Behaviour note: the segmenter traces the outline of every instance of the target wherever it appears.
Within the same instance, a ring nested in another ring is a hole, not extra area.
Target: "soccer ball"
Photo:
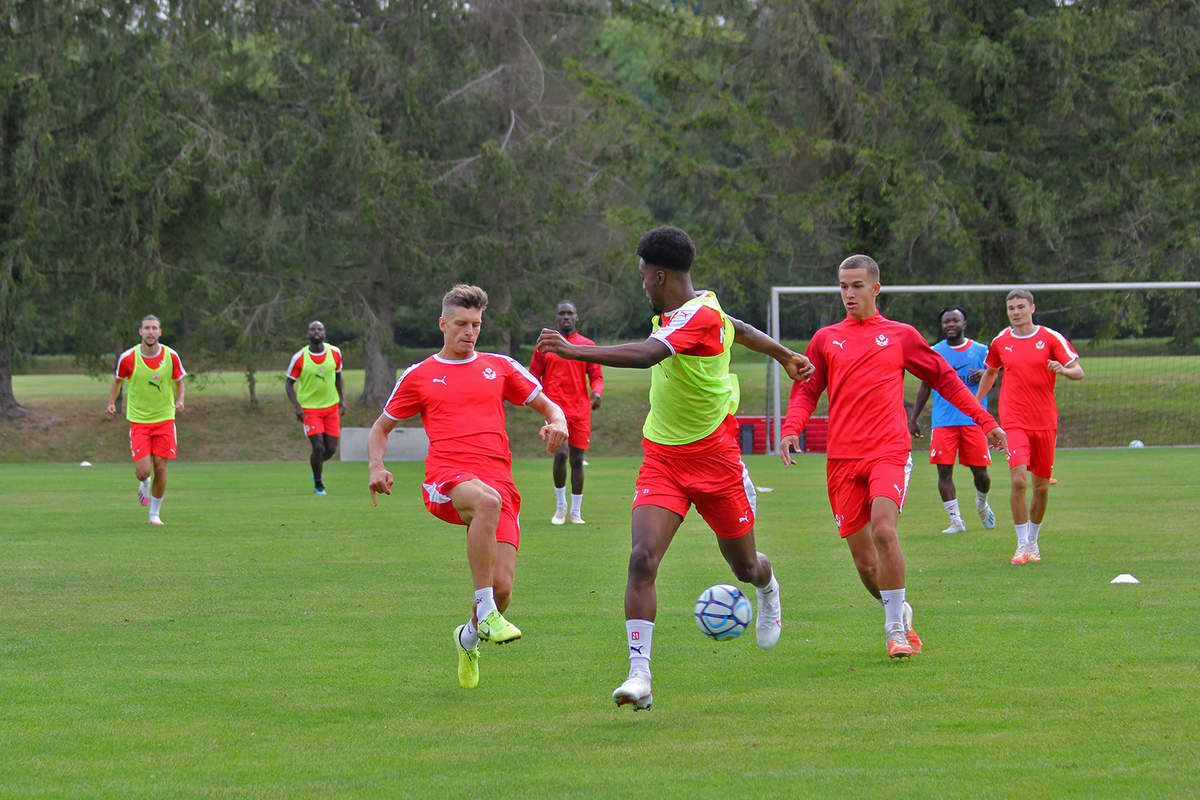
[[[744,593],[732,585],[720,584],[711,587],[702,592],[695,605],[694,616],[698,627],[706,635],[717,640],[725,640],[734,638],[740,635],[748,625],[752,616],[752,610],[750,602]]]
[[[1141,440],[1135,439],[1129,443],[1129,448],[1141,448],[1145,446]]]

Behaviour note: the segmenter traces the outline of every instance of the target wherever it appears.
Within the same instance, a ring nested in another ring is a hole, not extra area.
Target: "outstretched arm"
[[[649,368],[671,356],[670,348],[664,343],[651,337],[641,342],[610,346],[576,345],[570,344],[558,331],[551,329],[542,329],[536,347],[536,351],[553,353],[565,359],[596,363],[608,366],[632,368]]]
[[[792,380],[806,380],[813,372],[813,366],[805,356],[793,351],[750,324],[730,316],[729,318],[733,324],[735,333],[734,341],[752,350],[769,356],[778,361]]]

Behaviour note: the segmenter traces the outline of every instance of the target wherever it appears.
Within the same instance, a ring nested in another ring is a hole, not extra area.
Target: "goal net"
[[[1124,447],[1135,441],[1150,446],[1200,445],[1200,413],[1195,409],[1200,391],[1200,353],[1196,338],[1200,330],[1200,282],[1180,282],[976,285],[883,286],[877,304],[886,317],[914,325],[931,344],[943,338],[936,318],[942,309],[955,304],[967,310],[966,336],[986,344],[1008,325],[1004,299],[1012,288],[1027,288],[1034,294],[1035,322],[1063,333],[1079,353],[1086,377],[1080,382],[1060,378],[1056,384],[1060,447]],[[774,286],[771,291],[770,334],[801,353],[815,330],[846,318],[837,287]],[[767,403],[770,452],[776,452],[782,418],[786,413],[791,383],[771,361]],[[905,403],[912,404],[921,382],[906,375]],[[928,431],[931,402],[921,414],[921,427]],[[814,416],[826,414],[827,397],[823,395]],[[996,414],[996,388],[989,396],[988,409]]]

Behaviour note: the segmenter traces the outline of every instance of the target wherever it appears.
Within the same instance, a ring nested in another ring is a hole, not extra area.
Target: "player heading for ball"
[[[467,527],[467,556],[475,591],[469,621],[454,630],[460,686],[473,689],[478,683],[478,640],[507,643],[521,637],[521,631],[502,616],[511,599],[520,534],[519,523],[520,499],[511,474],[511,453],[505,427],[504,402],[528,406],[542,415],[546,422],[539,434],[552,454],[567,440],[567,424],[561,409],[542,393],[540,382],[510,356],[475,351],[488,295],[479,287],[459,284],[445,294],[438,323],[445,339],[441,351],[405,369],[368,437],[369,487],[373,505],[377,491],[389,495],[395,478],[384,466],[388,436],[399,420],[419,414],[430,441],[422,487],[425,506],[438,519]]]
[[[909,431],[916,438],[924,437],[917,419],[932,393],[933,397],[931,424],[930,463],[936,464],[939,492],[951,524],[942,534],[954,534],[967,530],[959,506],[953,478],[953,467],[956,456],[962,464],[971,470],[976,490],[976,510],[985,529],[994,529],[997,519],[988,501],[991,482],[987,468],[991,461],[986,440],[978,425],[969,417],[958,410],[926,383],[922,382],[909,415]],[[976,388],[983,373],[987,346],[964,336],[968,314],[961,306],[949,306],[938,313],[938,327],[944,337],[931,348],[944,358],[969,390]],[[988,401],[985,396],[978,399],[986,410]]]
[[[1063,334],[1033,322],[1035,307],[1032,293],[1024,289],[1014,289],[1006,296],[1006,312],[1011,325],[991,340],[986,359],[986,369],[976,395],[984,397],[1003,369],[999,400],[1000,417],[1009,435],[1008,463],[1011,477],[1010,504],[1018,544],[1010,563],[1017,565],[1041,561],[1038,537],[1048,502],[1049,484],[1052,475],[1058,423],[1055,389],[1056,377],[1061,374],[1072,380],[1080,380],[1085,376],[1078,355]],[[1032,501],[1027,501],[1028,474],[1032,475]]]
[[[637,247],[642,284],[654,312],[651,337],[641,342],[610,346],[571,345],[558,331],[543,328],[536,348],[564,358],[618,367],[651,368],[650,409],[643,426],[644,459],[637,479],[632,515],[632,543],[625,598],[626,633],[630,663],[628,678],[612,693],[617,705],[633,704],[635,710],[649,708],[652,702],[650,660],[657,605],[655,584],[658,567],[682,521],[693,504],[717,536],[718,547],[737,579],[756,586],[758,602],[757,636],[760,648],[774,647],[781,632],[781,613],[777,582],[768,557],[756,550],[754,531],[756,491],[740,456],[734,412],[740,399],[736,378],[728,369],[733,341],[777,359],[793,380],[805,377],[810,369],[808,361],[751,326],[726,314],[711,291],[695,291],[690,272],[695,255],[694,243],[683,230],[665,225],[645,233]]]
[[[285,394],[293,406],[297,419],[302,423],[311,447],[310,461],[315,495],[327,494],[323,482],[323,464],[335,455],[340,435],[340,418],[346,411],[342,370],[343,359],[340,349],[325,342],[325,327],[321,321],[313,320],[306,331],[310,344],[293,355],[286,372]]]
[[[881,289],[879,265],[867,255],[852,255],[841,263],[838,270],[841,298],[848,316],[843,321],[817,330],[805,351],[815,369],[809,381],[793,385],[781,438],[781,458],[786,466],[794,463],[790,453],[799,450],[799,438],[823,391],[829,390],[829,424],[827,458],[828,497],[840,535],[846,541],[863,584],[884,608],[887,651],[890,658],[906,658],[921,651],[922,643],[912,626],[912,609],[906,598],[904,557],[898,539],[897,522],[906,497],[912,463],[911,444],[903,393],[905,369],[930,385],[983,428],[992,447],[1004,447],[1006,435],[947,364],[912,326],[884,318],[877,310],[876,299]]]
[[[161,322],[155,315],[146,315],[141,321],[139,329],[141,344],[126,351],[119,357],[106,408],[106,415],[111,419],[115,416],[117,395],[123,383],[127,383],[126,416],[130,426],[130,448],[138,482],[137,499],[142,506],[149,505],[148,520],[151,525],[163,525],[159,512],[166,492],[167,460],[176,458],[177,446],[175,416],[185,408],[185,386],[183,379],[187,374],[177,353],[161,343]]]
[[[602,367],[598,364],[572,361],[535,349],[529,365],[530,372],[542,382],[546,392],[563,410],[568,422],[569,440],[554,454],[552,473],[556,499],[556,510],[551,520],[554,525],[563,525],[568,517],[566,482],[568,460],[571,474],[570,521],[575,524],[584,524],[581,512],[584,482],[584,456],[590,444],[591,412],[599,409],[603,390]],[[564,299],[556,307],[556,327],[566,340],[575,345],[594,346],[595,342],[577,331],[578,315],[575,304]]]

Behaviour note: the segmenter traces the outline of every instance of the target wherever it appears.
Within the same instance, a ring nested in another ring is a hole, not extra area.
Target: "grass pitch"
[[[1042,539],[1043,564],[1014,568],[1004,469],[992,469],[999,528],[988,533],[968,514],[968,533],[948,537],[931,467],[918,457],[900,533],[909,564],[908,589],[927,651],[909,663],[887,663],[880,610],[864,591],[833,528],[824,492],[824,458],[808,455],[789,471],[766,456],[746,460],[760,488],[758,539],[781,578],[785,628],[778,648],[759,652],[752,633],[724,644],[707,641],[695,629],[690,608],[703,587],[732,580],[703,522],[689,517],[662,565],[654,653],[655,707],[637,715],[609,700],[626,668],[622,605],[635,458],[593,458],[588,468],[584,526],[553,527],[549,459],[519,460],[515,476],[524,495],[524,536],[511,614],[526,638],[505,647],[482,644],[480,689],[458,689],[451,632],[468,614],[470,589],[461,530],[434,521],[419,503],[420,464],[393,463],[398,493],[370,507],[363,464],[330,464],[327,497],[311,496],[306,463],[171,464],[163,530],[147,526],[129,465],[0,464],[0,789],[4,797],[856,797],[895,793],[915,797],[1182,797],[1200,793],[1197,746],[1200,741],[1200,531],[1196,530],[1198,449],[1062,451]],[[970,504],[969,472],[958,469],[959,492]],[[1137,576],[1140,585],[1110,585],[1124,571]]]

